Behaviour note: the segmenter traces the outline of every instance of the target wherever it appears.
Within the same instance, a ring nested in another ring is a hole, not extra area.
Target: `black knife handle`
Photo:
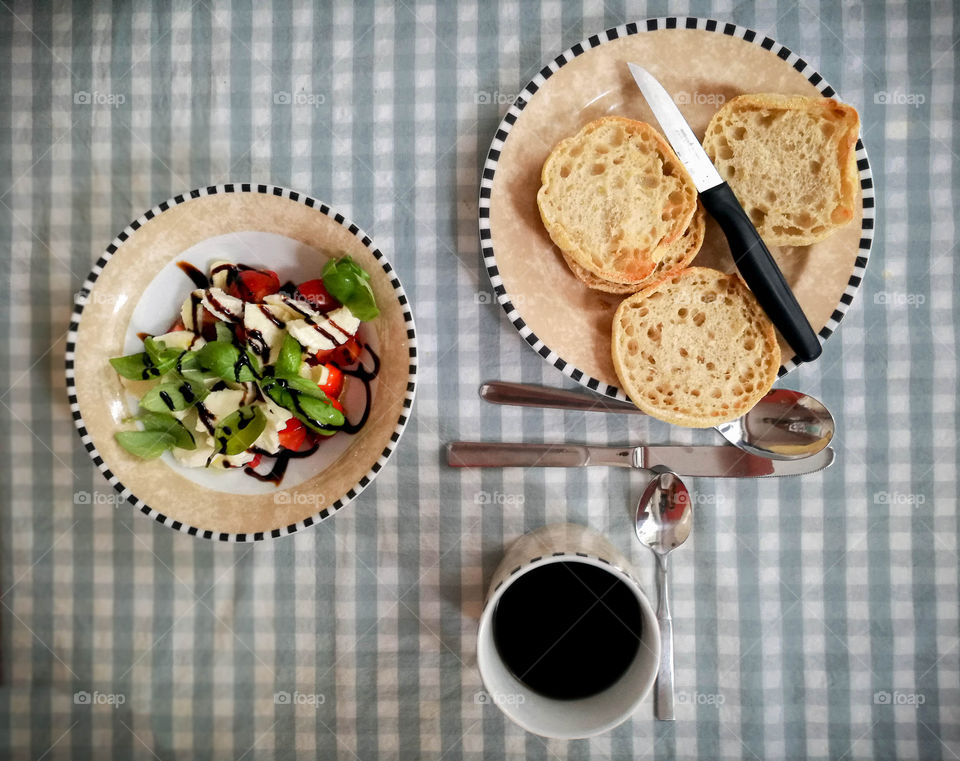
[[[718,223],[727,238],[733,259],[745,282],[749,286],[761,307],[794,351],[798,360],[809,362],[814,360],[821,354],[822,348],[816,335],[775,261],[729,185],[724,182],[701,193],[700,198],[705,208]]]

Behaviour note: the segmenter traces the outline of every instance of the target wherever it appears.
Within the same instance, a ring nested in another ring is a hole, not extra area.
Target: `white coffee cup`
[[[512,544],[494,573],[480,620],[478,636],[478,667],[486,692],[482,702],[493,702],[513,721],[526,730],[540,736],[562,739],[580,739],[606,732],[626,720],[650,692],[656,678],[660,654],[659,628],[654,611],[625,559],[606,538],[586,527],[573,524],[552,524],[524,535]],[[570,700],[553,699],[536,693],[515,677],[500,657],[493,637],[493,618],[498,602],[506,590],[523,574],[554,562],[578,562],[601,568],[626,583],[633,592],[640,606],[642,626],[640,646],[632,663],[620,679],[604,691],[585,698]]]

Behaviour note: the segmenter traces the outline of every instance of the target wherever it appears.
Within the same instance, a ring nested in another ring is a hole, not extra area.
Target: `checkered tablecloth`
[[[960,12],[952,2],[821,3],[650,2],[350,3],[212,2],[61,4],[2,1],[0,7],[0,319],[6,331],[0,358],[0,759],[584,759],[671,758],[954,759],[960,754],[957,522],[957,214],[960,190],[957,65]],[[876,238],[863,288],[819,363],[792,372],[782,383],[823,398],[839,419],[838,462],[827,473],[794,480],[691,481],[697,512],[693,536],[672,565],[679,707],[676,724],[656,723],[649,703],[624,725],[591,741],[550,742],[525,733],[480,699],[474,636],[485,587],[508,541],[549,521],[587,522],[633,560],[652,594],[653,560],[633,537],[630,514],[644,484],[642,474],[607,471],[454,471],[443,465],[442,442],[463,437],[539,441],[716,443],[718,436],[614,417],[481,406],[476,386],[488,378],[571,386],[521,341],[490,294],[477,240],[476,203],[482,157],[509,101],[547,60],[585,36],[622,23],[670,13],[713,17],[762,31],[803,56],[860,110],[878,193]],[[75,436],[63,388],[63,350],[72,302],[91,264],[120,229],[153,204],[187,189],[230,180],[277,183],[331,202],[368,231],[394,263],[414,305],[422,354],[415,414],[391,463],[355,503],[328,521],[282,540],[236,546],[193,539],[156,525],[116,500]]]

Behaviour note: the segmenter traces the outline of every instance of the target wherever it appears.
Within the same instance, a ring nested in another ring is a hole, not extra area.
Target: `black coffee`
[[[642,611],[634,592],[625,582],[601,568],[578,562],[554,562],[531,570],[514,581],[499,600],[493,616],[493,636],[500,657],[516,678],[541,695],[556,699],[579,699],[599,693],[613,685],[628,669],[638,651],[642,629]]]

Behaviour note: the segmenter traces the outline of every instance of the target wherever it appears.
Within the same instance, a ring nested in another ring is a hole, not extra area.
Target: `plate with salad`
[[[294,191],[264,185],[228,184],[182,194],[150,210],[121,233],[94,267],[76,301],[66,354],[68,395],[81,440],[110,485],[146,515],[181,532],[228,541],[247,541],[282,536],[327,518],[354,499],[375,478],[395,448],[412,409],[416,378],[416,332],[407,298],[393,268],[367,235],[328,206]]]

